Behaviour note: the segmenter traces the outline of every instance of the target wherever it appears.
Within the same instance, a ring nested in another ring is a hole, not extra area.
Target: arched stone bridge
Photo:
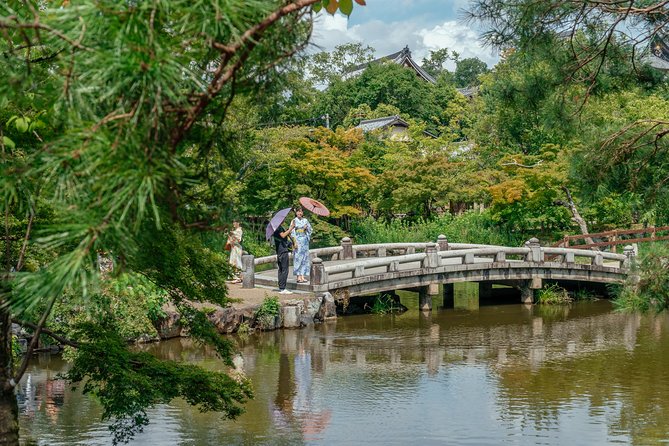
[[[297,284],[291,276],[288,283],[289,289],[322,294],[328,293],[350,297],[400,289],[419,290],[421,309],[430,309],[432,296],[438,294],[438,285],[443,284],[444,299],[452,298],[453,289],[452,284],[458,282],[479,282],[481,294],[491,293],[492,283],[511,285],[521,289],[521,300],[526,303],[533,303],[533,290],[541,288],[544,281],[557,281],[603,283],[622,283],[627,277],[635,254],[631,246],[626,247],[623,254],[568,248],[542,247],[536,238],[526,242],[524,247],[511,247],[473,244],[449,243],[444,235],[439,237],[436,243],[393,243],[362,245],[353,245],[348,238],[343,238],[339,246],[311,250],[312,264],[310,283]],[[247,254],[243,258],[244,267],[243,286],[249,288],[259,285],[277,288],[276,256],[256,258]]]

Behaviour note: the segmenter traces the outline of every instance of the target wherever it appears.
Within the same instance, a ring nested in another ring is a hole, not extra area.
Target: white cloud
[[[485,62],[490,66],[494,65],[499,59],[498,55],[493,53],[490,49],[483,47],[478,39],[478,33],[473,29],[467,26],[454,21],[447,21],[442,24],[438,25],[431,29],[422,29],[417,32],[422,39],[422,46],[425,50],[424,56],[430,53],[428,51],[444,48],[457,51],[461,58],[477,57]]]
[[[492,67],[500,58],[489,49],[482,47],[478,39],[478,34],[473,28],[455,21],[446,21],[441,24],[428,29],[416,19],[408,19],[404,21],[384,22],[377,20],[373,20],[350,26],[346,17],[338,14],[333,16],[321,13],[317,15],[314,27],[312,42],[320,50],[329,51],[338,45],[351,42],[361,42],[372,47],[376,50],[376,57],[380,57],[400,50],[408,45],[412,52],[414,59],[419,62],[433,50],[444,48],[457,51],[462,58],[477,57]]]

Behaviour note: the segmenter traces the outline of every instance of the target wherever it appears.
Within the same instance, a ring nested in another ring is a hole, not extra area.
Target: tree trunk
[[[579,225],[581,232],[584,236],[587,236],[589,233],[586,221],[581,217],[576,207],[569,190],[567,187],[563,186],[562,188],[566,194],[567,198],[565,205],[570,211],[572,215],[573,220]],[[586,244],[594,244],[594,240],[590,237],[584,237]],[[594,247],[592,248],[598,251],[598,248]]]
[[[11,319],[8,308],[0,309],[0,416],[0,446],[18,446],[19,442],[18,406],[16,397],[13,386],[8,385],[9,381],[13,378],[12,353]]]

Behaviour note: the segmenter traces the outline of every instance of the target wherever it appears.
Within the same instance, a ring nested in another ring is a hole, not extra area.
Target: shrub
[[[651,244],[641,257],[638,266],[634,268],[625,284],[621,287],[614,291],[614,304],[618,309],[644,312],[649,310],[660,311],[669,308],[669,248],[658,244]]]
[[[566,290],[556,284],[550,284],[541,289],[537,291],[537,301],[539,304],[554,305],[561,305],[568,304],[572,302],[572,298],[568,294]]]
[[[574,300],[579,301],[594,301],[599,299],[599,295],[593,291],[592,290],[583,288],[584,289],[579,289],[575,292],[574,293]]]
[[[507,232],[493,222],[488,212],[479,213],[474,211],[470,211],[458,216],[446,214],[431,220],[419,219],[413,222],[397,219],[385,222],[371,218],[353,221],[351,230],[357,244],[404,242],[419,242],[436,241],[438,236],[444,234],[450,242],[492,244],[497,245],[520,246],[525,241],[522,235]]]
[[[263,329],[270,329],[274,327],[274,323],[275,317],[279,315],[280,309],[279,297],[273,296],[268,297],[266,296],[261,304],[255,312],[255,318],[259,326]]]

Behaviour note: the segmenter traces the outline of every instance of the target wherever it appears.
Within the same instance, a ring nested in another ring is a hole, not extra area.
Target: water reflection
[[[610,303],[602,301],[553,310],[519,305],[492,306],[470,309],[466,306],[424,313],[414,309],[402,315],[352,316],[308,329],[258,334],[245,339],[234,338],[243,359],[243,373],[253,382],[256,398],[246,405],[247,412],[237,421],[224,420],[217,414],[204,414],[180,401],[151,410],[152,424],[132,444],[172,445],[247,444],[409,444],[497,444],[504,442],[515,444],[656,444],[669,439],[669,324],[667,315],[645,316],[612,313]],[[66,366],[55,357],[44,357],[33,363],[20,390],[22,435],[44,444],[111,444],[105,425],[99,422],[100,409],[95,401],[69,389],[56,376]],[[142,347],[158,356],[196,363],[215,370],[225,368],[211,352],[183,339]],[[404,296],[403,303],[411,308],[418,308],[413,296]]]

